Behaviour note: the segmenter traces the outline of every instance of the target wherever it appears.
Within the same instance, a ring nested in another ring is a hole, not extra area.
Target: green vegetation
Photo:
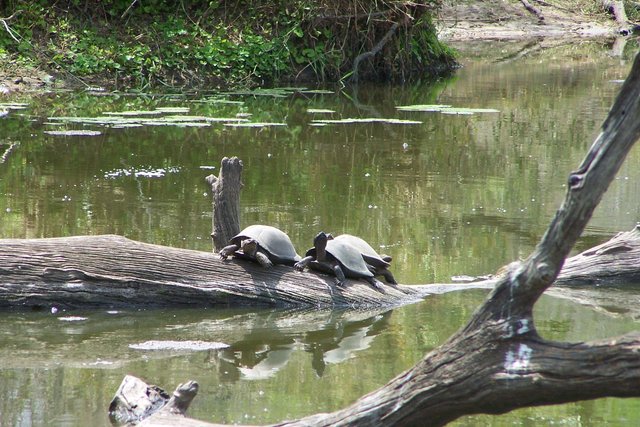
[[[1,3],[0,12],[6,24],[0,31],[0,59],[8,63],[33,66],[57,74],[63,79],[81,81],[86,84],[143,89],[152,86],[239,87],[302,78],[306,80],[336,81],[351,76],[355,58],[376,50],[358,65],[357,78],[369,80],[400,80],[450,69],[454,64],[452,51],[437,40],[430,16],[440,7],[440,0],[430,0],[405,4],[391,1],[366,2],[361,0],[286,1],[262,0],[250,3],[229,1],[149,0],[63,0],[54,2],[42,0],[28,1],[11,0]],[[383,46],[377,45],[387,34],[391,36]]]

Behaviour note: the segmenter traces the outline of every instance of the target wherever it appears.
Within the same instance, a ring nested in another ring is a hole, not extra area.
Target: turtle
[[[259,224],[255,224],[247,227],[231,239],[228,246],[219,251],[219,256],[224,259],[233,254],[238,257],[256,261],[264,267],[268,268],[276,264],[292,265],[301,260],[287,234],[275,227]]]
[[[335,275],[337,279],[337,284],[341,286],[345,283],[347,277],[357,279],[361,278],[365,280],[379,291],[383,292],[382,283],[375,278],[373,273],[369,269],[358,249],[343,240],[332,239],[330,234],[321,231],[314,237],[314,247],[307,251],[304,258],[294,264],[294,268],[301,271],[308,266],[313,269]]]
[[[342,234],[335,237],[335,240],[340,240],[346,242],[355,247],[359,250],[364,260],[370,267],[370,269],[374,275],[382,275],[387,283],[397,285],[397,282],[392,273],[388,270],[392,258],[387,255],[380,255],[362,238],[348,234]]]

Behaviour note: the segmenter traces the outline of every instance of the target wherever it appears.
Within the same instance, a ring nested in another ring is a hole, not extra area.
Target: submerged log
[[[554,282],[561,270],[568,254],[584,229],[605,192],[640,133],[640,56],[639,54],[598,136],[578,170],[570,174],[565,199],[533,253],[524,261],[510,264],[486,300],[472,316],[469,322],[442,345],[425,356],[423,360],[379,389],[363,397],[348,407],[329,414],[316,414],[298,420],[277,424],[281,426],[394,426],[423,425],[440,426],[465,415],[481,413],[498,414],[522,407],[560,403],[610,396],[623,397],[640,397],[640,332],[590,343],[569,343],[546,340],[537,333],[533,316],[533,308],[538,299]],[[625,244],[600,247],[601,255],[606,255],[610,247],[625,248]]]

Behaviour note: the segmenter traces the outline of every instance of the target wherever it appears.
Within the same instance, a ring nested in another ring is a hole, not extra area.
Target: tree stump
[[[221,162],[221,168],[218,178],[214,175],[209,175],[205,179],[211,186],[213,202],[212,232],[211,235],[213,243],[213,251],[216,252],[220,250],[228,244],[229,240],[240,232],[240,192],[242,187],[241,176],[243,165],[242,161],[235,157],[230,158],[224,157]]]

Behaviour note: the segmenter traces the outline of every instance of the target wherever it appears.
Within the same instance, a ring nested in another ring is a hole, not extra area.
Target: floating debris
[[[89,130],[64,130],[60,131],[44,131],[45,134],[56,136],[97,136],[103,134],[99,131]]]
[[[224,126],[233,127],[250,127],[254,128],[261,127],[268,127],[287,126],[287,124],[285,123],[262,122],[261,122],[240,122],[236,123],[225,123]]]
[[[159,111],[163,113],[172,113],[176,114],[183,113],[188,113],[191,109],[187,107],[159,107],[155,109],[157,110],[155,111]]]
[[[199,99],[190,101],[190,102],[197,103],[202,103],[221,104],[242,105],[243,105],[245,101],[231,100],[224,98],[206,98],[204,99]]]
[[[288,97],[297,93],[308,94],[333,94],[333,91],[317,89],[310,89],[303,87],[281,87],[279,88],[259,88],[252,90],[246,90],[226,92],[222,95],[251,96],[268,96],[278,98]]]
[[[218,342],[198,341],[170,341],[151,340],[136,344],[130,344],[129,348],[140,350],[186,350],[191,351],[214,350],[228,348],[228,344]]]
[[[74,123],[88,125],[103,126],[115,128],[138,126],[180,126],[184,127],[189,126],[209,126],[210,123],[224,123],[247,122],[247,119],[235,117],[220,117],[200,116],[178,115],[170,115],[159,117],[154,117],[142,116],[136,117],[130,116],[106,115],[108,116],[90,117],[49,117],[48,120],[52,122]]]
[[[397,106],[396,109],[400,111],[411,111],[432,112],[438,112],[448,108],[452,108],[452,105],[436,104],[416,104],[418,105]]]
[[[206,122],[200,122],[178,121],[165,121],[162,120],[158,121],[146,121],[140,124],[143,126],[145,125],[150,126],[167,126],[188,127],[208,127],[211,125]]]
[[[0,103],[0,109],[3,110],[20,110],[25,109],[29,106],[28,105],[27,103]]]
[[[348,118],[346,119],[324,119],[312,120],[312,124],[343,124],[366,123],[376,123],[399,124],[407,125],[412,124],[422,124],[422,121],[408,120],[399,119],[391,118]]]
[[[278,98],[284,98],[289,96],[295,92],[284,88],[277,88],[269,89],[257,88],[259,89],[227,92],[224,93],[224,95],[249,96],[268,96]]]
[[[307,113],[316,114],[332,114],[336,112],[336,111],[328,109],[319,109],[309,108],[308,110],[307,108]]]
[[[448,110],[444,110],[440,112],[443,114],[458,115],[472,115],[475,113],[468,111],[460,111]]]
[[[80,321],[84,321],[89,319],[87,317],[75,316],[66,316],[64,317],[59,317],[57,318],[61,321],[73,322]]]
[[[180,168],[176,167],[171,167],[167,168],[143,169],[128,168],[130,169],[118,169],[110,171],[104,173],[104,178],[111,179],[122,177],[126,177],[131,176],[147,178],[160,178],[164,176],[169,173],[175,173],[180,172]]]
[[[486,113],[499,113],[500,111],[496,109],[480,108],[450,108],[440,111],[444,114],[465,114]]]
[[[158,109],[157,109],[155,110],[148,110],[130,111],[108,112],[107,112],[102,113],[106,115],[127,116],[141,116],[156,115],[160,115],[164,112]]]
[[[329,90],[315,89],[313,90],[301,90],[300,93],[309,94],[333,94],[336,92]]]
[[[400,111],[429,112],[440,112],[446,114],[461,114],[468,115],[478,113],[499,113],[500,111],[495,109],[481,108],[475,108],[453,107],[450,105],[446,105],[428,104],[426,105],[417,105],[397,106],[396,109]]]

